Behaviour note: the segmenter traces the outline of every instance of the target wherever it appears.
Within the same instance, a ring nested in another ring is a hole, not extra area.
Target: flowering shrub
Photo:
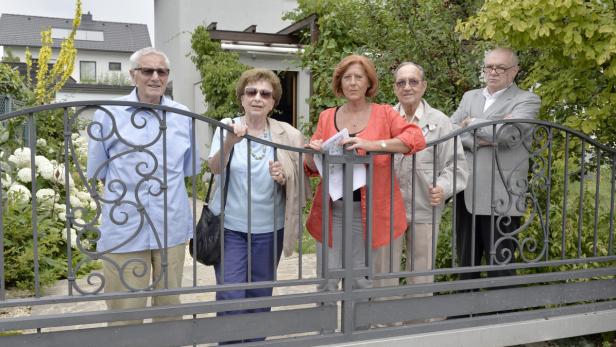
[[[93,247],[86,234],[78,230],[87,223],[83,220],[94,215],[97,205],[80,181],[73,179],[73,173],[69,172],[67,185],[65,174],[66,168],[64,164],[40,155],[35,156],[33,169],[30,147],[18,147],[5,160],[0,162],[3,172],[1,176],[3,205],[3,215],[5,239],[5,262],[12,265],[4,270],[6,285],[26,289],[34,288],[35,279],[33,263],[34,259],[34,241],[32,213],[32,177],[36,182],[36,221],[38,241],[37,256],[39,263],[39,280],[41,285],[45,285],[67,276],[68,266],[68,240],[70,234],[71,260],[74,265],[84,258],[83,250],[88,251]],[[75,132],[72,137],[72,141],[78,161],[85,163],[87,151],[87,139]],[[45,148],[48,142],[40,138],[37,142],[37,148]],[[85,273],[93,267],[83,266],[78,270]],[[73,217],[67,221],[67,211],[72,212]],[[68,209],[66,203],[67,193],[69,202]]]

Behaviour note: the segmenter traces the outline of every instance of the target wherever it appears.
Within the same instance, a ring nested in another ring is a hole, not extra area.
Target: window
[[[121,71],[121,63],[117,62],[109,62],[109,71]]]
[[[96,62],[94,61],[80,61],[80,82],[83,83],[96,82]]]

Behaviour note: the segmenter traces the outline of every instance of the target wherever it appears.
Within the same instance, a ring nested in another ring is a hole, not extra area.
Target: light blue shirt
[[[192,149],[192,121],[190,117],[172,113],[166,113],[166,130],[167,230],[165,235],[165,221],[164,217],[165,195],[162,189],[164,182],[163,134],[160,128],[163,120],[163,111],[157,111],[155,117],[150,111],[140,111],[133,115],[137,108],[121,106],[104,106],[111,114],[98,110],[95,114],[90,130],[95,137],[89,139],[87,170],[88,178],[105,179],[101,217],[100,238],[97,242],[97,250],[120,253],[164,248],[166,238],[168,248],[184,243],[192,234],[192,214],[184,181],[185,177],[194,175],[196,170],[192,166],[193,150],[198,169],[200,163],[198,149]],[[184,106],[164,96],[161,101],[161,105],[187,110]],[[138,101],[135,88],[131,94],[117,99],[125,101]]]
[[[259,160],[251,157],[251,191],[249,196],[247,182],[248,164],[247,140],[243,139],[235,145],[231,164],[229,184],[225,214],[224,227],[235,231],[248,233],[248,202],[247,197],[251,196],[251,204],[250,208],[251,214],[250,233],[262,233],[273,232],[274,228],[283,229],[285,214],[284,187],[277,184],[271,177],[269,173],[269,161],[274,159],[273,148],[256,142],[251,142],[251,150]],[[209,204],[211,211],[216,214],[220,214],[221,192],[220,186],[218,183]],[[210,158],[220,150],[220,127],[214,134],[211,146]],[[220,175],[216,175],[216,181],[221,182]],[[276,197],[274,195],[275,185],[278,185]],[[234,122],[240,122],[241,118],[234,118]],[[230,124],[229,118],[225,123]],[[276,205],[276,213],[273,212]],[[271,141],[271,136],[267,139]]]

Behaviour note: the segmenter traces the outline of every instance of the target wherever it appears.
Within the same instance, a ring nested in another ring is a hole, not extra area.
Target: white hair
[[[512,66],[517,66],[519,63],[519,59],[517,55],[511,48],[502,47],[498,47],[493,49],[486,52],[484,59],[488,57],[491,53],[496,52],[505,52],[510,54]]]
[[[145,47],[135,52],[130,56],[129,61],[130,71],[140,67],[139,64],[140,57],[151,54],[155,54],[160,56],[164,58],[165,63],[168,69],[170,68],[170,63],[169,59],[165,53],[155,48],[151,47]]]

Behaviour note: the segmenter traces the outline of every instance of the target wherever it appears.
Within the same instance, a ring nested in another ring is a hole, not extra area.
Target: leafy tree
[[[9,95],[17,99],[23,99],[25,96],[26,90],[18,71],[12,68],[8,64],[0,63],[0,95]]]
[[[316,123],[316,118],[322,109],[336,105],[341,100],[336,100],[330,87],[333,70],[342,57],[352,53],[364,54],[372,59],[376,66],[381,87],[374,101],[385,103],[395,103],[392,72],[400,62],[411,60],[423,66],[430,85],[425,96],[429,103],[447,113],[452,113],[464,91],[478,85],[478,67],[481,60],[481,47],[477,47],[473,41],[461,41],[454,30],[457,20],[467,18],[481,1],[476,0],[463,2],[432,0],[421,1],[415,0],[323,0],[319,1],[299,0],[297,10],[286,15],[287,19],[298,20],[312,14],[317,14],[320,32],[317,42],[306,46],[302,58],[303,67],[311,70],[314,92],[310,99],[312,121]],[[304,43],[309,44],[307,35]]]
[[[560,1],[540,0],[521,0],[515,1],[487,0],[477,14],[457,26],[457,30],[467,39],[481,39],[512,47],[529,53],[528,73],[522,79],[522,85],[533,88],[542,98],[542,108],[541,115],[543,119],[561,123],[595,137],[604,144],[616,146],[616,117],[612,116],[616,100],[616,1],[595,1],[573,0]]]
[[[201,87],[202,93],[206,96],[208,108],[205,115],[218,119],[239,113],[240,109],[236,101],[235,90],[235,81],[240,77],[241,73],[249,68],[249,67],[239,62],[239,55],[234,52],[229,52],[222,50],[220,43],[211,40],[206,28],[203,26],[198,26],[192,34],[191,43],[192,50],[191,59],[199,71],[202,78]]]

